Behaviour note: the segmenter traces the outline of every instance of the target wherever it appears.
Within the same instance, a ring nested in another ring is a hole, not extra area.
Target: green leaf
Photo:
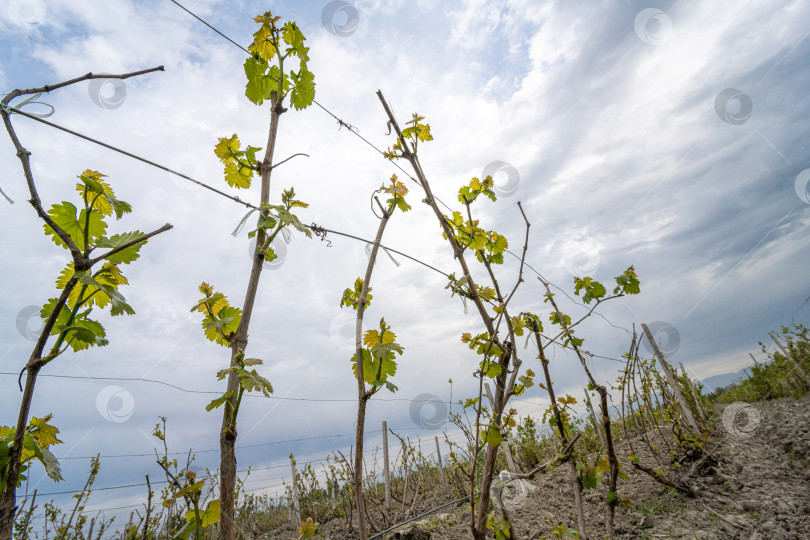
[[[247,358],[242,361],[242,365],[245,366],[262,365],[263,363],[264,362],[260,359],[256,358]]]
[[[307,237],[311,238],[312,234],[310,230],[302,224],[299,218],[288,210],[283,208],[278,208],[278,218],[284,226],[291,226],[300,232],[304,233]]]
[[[270,61],[277,54],[277,42],[273,35],[272,29],[276,25],[263,24],[254,34],[254,41],[249,47],[250,52],[254,53],[254,57],[259,56],[265,63]]]
[[[205,528],[216,523],[220,520],[220,500],[213,500],[208,503],[205,510],[201,520],[201,526]]]
[[[219,158],[222,163],[226,164],[231,163],[235,163],[237,157],[239,157],[243,154],[240,149],[240,142],[237,135],[233,134],[230,138],[224,137],[219,138],[214,150],[215,155]]]
[[[264,260],[268,262],[270,262],[274,260],[278,257],[275,252],[273,248],[269,245],[264,251]]]
[[[595,474],[591,472],[587,473],[589,474],[584,474],[582,478],[583,486],[587,489],[595,489],[597,486],[597,478]]]
[[[286,52],[291,52],[300,59],[301,62],[305,63],[309,61],[308,52],[310,49],[304,46],[305,38],[295,22],[290,21],[284,24],[282,31],[282,38],[289,47]]]
[[[248,145],[244,152],[245,156],[250,164],[255,166],[258,162],[255,155],[259,151],[262,149],[259,147],[255,147]]]
[[[99,172],[86,169],[79,177],[81,183],[77,184],[77,191],[82,194],[86,206],[92,206],[93,209],[105,216],[109,216],[114,212],[116,215],[116,219],[120,219],[125,213],[130,213],[132,209],[128,203],[115,198],[113,190],[108,183],[101,179],[107,177]]]
[[[108,296],[111,302],[111,315],[115,316],[125,313],[130,315],[135,313],[131,306],[127,304],[124,297],[114,288],[104,284],[97,280],[92,276],[84,272],[76,272],[79,283],[98,288]]]
[[[241,387],[248,391],[259,391],[268,398],[273,391],[271,383],[267,379],[263,377],[255,370],[247,370],[241,369],[237,371]]]
[[[277,66],[271,66],[268,72],[268,63],[261,59],[254,57],[249,57],[244,64],[244,68],[248,81],[246,87],[246,97],[256,105],[261,105],[264,100],[270,100],[272,91],[278,91],[279,87],[278,80],[282,78]],[[289,78],[283,76],[282,86],[285,92],[289,87]]]
[[[495,362],[490,362],[486,370],[486,376],[493,379],[497,377],[502,373],[502,369],[501,365]]]
[[[495,426],[489,426],[487,430],[483,432],[483,442],[492,446],[499,446],[503,439],[499,429]]]
[[[204,317],[202,325],[205,335],[209,340],[226,347],[231,343],[221,336],[229,336],[237,330],[241,317],[241,309],[229,306],[220,308],[216,315],[216,319],[213,319],[209,316]]]
[[[640,283],[638,279],[633,266],[630,266],[622,275],[615,278],[617,286],[614,290],[614,294],[621,292],[625,294],[640,294]]]
[[[62,444],[63,441],[58,439],[59,429],[49,423],[53,417],[52,413],[40,418],[32,417],[29,421],[27,430],[36,441],[41,448],[47,448],[53,445]]]
[[[290,73],[293,85],[290,95],[291,104],[295,110],[300,110],[304,109],[313,103],[315,95],[315,87],[314,74],[302,67],[298,74],[294,72]]]
[[[340,307],[347,306],[357,310],[363,286],[363,278],[357,278],[354,285],[354,290],[348,288],[344,290],[341,302],[340,303]],[[371,288],[370,286],[366,295],[366,308],[369,308],[372,299]]]
[[[623,471],[619,470],[618,473],[618,477],[622,479],[622,480],[629,481],[630,479],[629,475],[628,475]]]
[[[206,480],[201,480],[201,481],[187,485],[173,494],[166,500],[163,502],[163,506],[166,507],[171,506],[171,502],[183,496],[197,492],[200,492]],[[192,513],[193,516],[193,510]]]
[[[45,469],[46,473],[50,479],[56,482],[63,480],[61,473],[61,469],[57,458],[45,447],[39,445],[40,455],[41,453],[40,460]]]
[[[65,340],[75,352],[86,349],[91,346],[106,346],[109,342],[105,338],[106,334],[102,325],[96,321],[87,318],[86,315],[90,310],[88,310],[83,313],[77,315],[66,335]],[[87,331],[80,333],[75,331],[75,328],[82,328]],[[60,333],[55,324],[55,334]]]
[[[104,237],[100,238],[96,243],[96,247],[107,248],[113,249],[144,236],[144,233],[138,230],[125,233],[116,234],[108,238]],[[145,240],[114,254],[106,259],[109,263],[117,264],[121,263],[128,264],[139,258],[139,250],[148,242]]]
[[[221,396],[211,401],[206,407],[206,411],[210,411],[219,407],[229,400],[235,393],[234,391],[230,391],[225,393]]]
[[[59,227],[63,229],[74,242],[80,250],[84,251],[87,247],[84,241],[84,228],[87,211],[82,209],[77,219],[77,210],[75,206],[68,202],[53,205],[47,213]],[[102,219],[101,214],[91,210],[89,218],[89,238],[91,242],[103,236],[106,230],[106,224]],[[49,225],[45,224],[43,226],[46,235],[51,236],[55,244],[62,247],[67,247],[64,243]]]
[[[242,189],[246,189],[250,187],[252,178],[255,170],[234,162],[230,162],[225,165],[224,170],[224,176],[227,184],[232,187]]]

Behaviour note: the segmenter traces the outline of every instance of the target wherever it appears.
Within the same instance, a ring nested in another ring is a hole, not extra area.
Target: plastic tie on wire
[[[237,226],[231,234],[235,237],[242,231],[248,219],[257,209],[251,209],[241,220]]]
[[[2,188],[0,188],[0,195],[1,195],[7,200],[9,204],[14,204],[14,201],[3,192]]]
[[[18,103],[14,107],[8,106],[3,106],[2,109],[8,113],[21,112],[20,109],[28,105],[41,105],[50,109],[48,112],[26,112],[26,114],[40,118],[47,118],[51,116],[56,112],[52,105],[42,102],[36,100],[41,97],[42,93],[37,93]]]
[[[402,265],[394,258],[386,247],[380,245],[379,239],[373,242],[366,243],[365,250],[367,258],[370,259],[371,257],[371,253],[373,248],[373,244],[379,245],[388,256],[391,261],[398,267]]]

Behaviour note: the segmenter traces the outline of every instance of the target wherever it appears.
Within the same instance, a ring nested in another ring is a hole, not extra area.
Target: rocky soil
[[[619,480],[618,495],[629,500],[627,508],[617,507],[615,522],[617,539],[732,539],[759,540],[810,539],[810,394],[798,400],[784,399],[747,404],[717,405],[717,427],[706,447],[715,459],[706,459],[699,468],[692,463],[684,464],[682,480],[693,488],[697,495],[694,499],[661,485],[644,473],[630,467],[626,444],[616,448],[619,458],[630,477],[629,481]],[[537,488],[511,500],[520,502],[510,514],[518,540],[533,540],[559,537],[572,538],[576,536],[552,536],[552,529],[562,524],[576,531],[576,516],[567,468],[559,467],[555,472],[537,477],[531,482]],[[447,507],[387,534],[384,539],[417,540],[470,540],[468,504]],[[604,514],[605,486],[585,491],[585,511],[588,535],[591,540],[604,538]],[[317,538],[333,540],[348,540],[356,537],[343,519],[321,524]],[[413,511],[416,516],[452,499],[451,493],[429,493]],[[256,538],[291,540],[298,535],[291,522]],[[655,468],[655,462],[641,452],[642,446],[637,443],[633,446],[644,464]]]
[[[697,493],[697,498],[689,498],[659,484],[641,471],[627,470],[632,480],[619,482],[619,495],[631,499],[628,509],[616,508],[616,532],[618,538],[751,539],[810,539],[810,395],[799,400],[785,399],[742,405],[728,411],[723,422],[724,405],[717,406],[718,426],[716,435],[707,446],[718,462],[705,465],[687,479]],[[552,524],[562,523],[575,529],[576,519],[567,472],[561,468],[553,474],[539,477],[532,483],[538,488],[529,492],[524,503],[513,511],[512,516],[518,539],[552,538]],[[451,511],[436,513],[387,537],[413,540],[458,540],[471,538],[466,509],[450,507]],[[586,518],[590,539],[604,538],[603,513],[604,488],[586,491]],[[621,448],[620,459],[626,463],[626,448]],[[323,535],[330,538],[348,538],[344,536]]]

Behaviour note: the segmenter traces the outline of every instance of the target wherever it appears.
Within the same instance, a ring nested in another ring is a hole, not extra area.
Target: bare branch
[[[119,246],[100,256],[89,260],[88,263],[91,266],[102,260],[107,259],[111,256],[132,246],[146,241],[150,238],[173,228],[171,224],[168,223],[152,232],[146,234],[136,239]]]
[[[2,105],[8,105],[9,102],[16,97],[23,95],[41,93],[48,93],[54,90],[61,88],[87,80],[94,79],[124,79],[158,71],[164,71],[164,66],[161,65],[156,67],[129,73],[117,75],[99,74],[94,74],[91,72],[79,77],[52,85],[47,85],[38,88],[24,89],[15,89],[4,97],[2,101]]]

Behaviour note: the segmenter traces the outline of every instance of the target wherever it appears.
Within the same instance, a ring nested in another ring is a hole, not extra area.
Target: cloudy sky
[[[808,3],[797,0],[637,2],[424,1],[282,2],[187,0],[187,7],[245,47],[256,27],[252,17],[267,10],[297,22],[308,39],[317,100],[380,149],[392,144],[375,90],[381,89],[402,123],[415,111],[427,117],[435,140],[419,149],[422,162],[436,194],[453,207],[459,185],[492,171],[502,197],[475,208],[484,226],[507,235],[513,249],[520,250],[525,230],[516,202],[521,201],[531,225],[525,280],[512,309],[548,313],[535,270],[572,295],[572,274],[589,274],[606,283],[633,264],[642,282],[642,294],[608,303],[579,330],[589,352],[616,359],[627,351],[632,324],[653,323],[670,358],[698,378],[739,370],[780,325],[810,320],[807,256],[810,221],[808,136],[810,129]],[[101,314],[111,344],[101,349],[64,355],[45,369],[38,383],[31,414],[53,413],[65,444],[56,448],[66,479],[56,486],[35,471],[31,484],[45,494],[81,488],[90,455],[104,454],[98,488],[160,478],[153,460],[153,424],[166,415],[171,451],[197,450],[199,465],[216,467],[219,415],[203,408],[223,387],[214,374],[228,364],[228,351],[205,340],[193,307],[205,280],[241,306],[250,266],[250,240],[231,233],[245,214],[244,207],[149,166],[17,115],[12,122],[27,148],[44,206],[75,198],[74,179],[85,168],[101,171],[135,211],[110,230],[152,230],[168,222],[175,228],[148,242],[140,260],[125,269],[131,285],[122,289],[137,315],[112,318]],[[88,73],[123,73],[163,65],[164,71],[116,83],[81,83],[41,97],[57,111],[49,120],[127,150],[227,191],[213,147],[219,137],[237,134],[244,143],[264,147],[270,112],[244,98],[243,52],[167,0],[124,1],[0,0],[3,61],[0,65],[0,91],[43,86]],[[300,461],[321,459],[334,450],[348,448],[355,419],[351,314],[339,309],[340,293],[366,270],[365,244],[330,234],[331,246],[295,233],[262,277],[247,353],[266,362],[261,371],[275,386],[275,399],[250,399],[240,415],[238,468],[263,467],[246,484],[253,491],[281,483],[292,451]],[[368,447],[378,444],[382,419],[398,432],[427,441],[447,429],[445,404],[420,405],[423,393],[445,402],[456,399],[473,395],[476,358],[459,340],[461,332],[482,330],[478,315],[447,293],[443,275],[399,256],[381,256],[372,279],[375,300],[367,315],[370,326],[384,316],[405,348],[395,380],[400,392],[375,396],[368,413]],[[276,157],[305,152],[273,172],[271,198],[290,185],[309,206],[301,220],[368,239],[378,224],[368,205],[371,192],[399,170],[319,107],[282,115]],[[31,207],[19,162],[8,139],[0,145],[0,188],[15,204],[0,199],[0,249],[6,255],[0,285],[0,424],[14,425],[20,397],[14,376],[25,363],[41,323],[35,312],[54,293],[54,280],[69,258],[45,236]],[[460,272],[418,187],[410,182],[413,211],[393,216],[382,242],[447,272]],[[580,396],[586,378],[575,359],[557,348],[552,368],[558,388]],[[145,487],[106,491],[89,506],[125,515],[145,493]],[[547,401],[536,388],[517,405],[522,414],[540,415]],[[591,365],[602,382],[614,380],[620,363],[595,357]],[[518,267],[512,258],[498,270],[501,284],[514,284]],[[560,295],[564,310],[576,316],[585,309]],[[525,367],[534,367],[536,351],[520,349]],[[237,195],[257,202],[258,186]]]

